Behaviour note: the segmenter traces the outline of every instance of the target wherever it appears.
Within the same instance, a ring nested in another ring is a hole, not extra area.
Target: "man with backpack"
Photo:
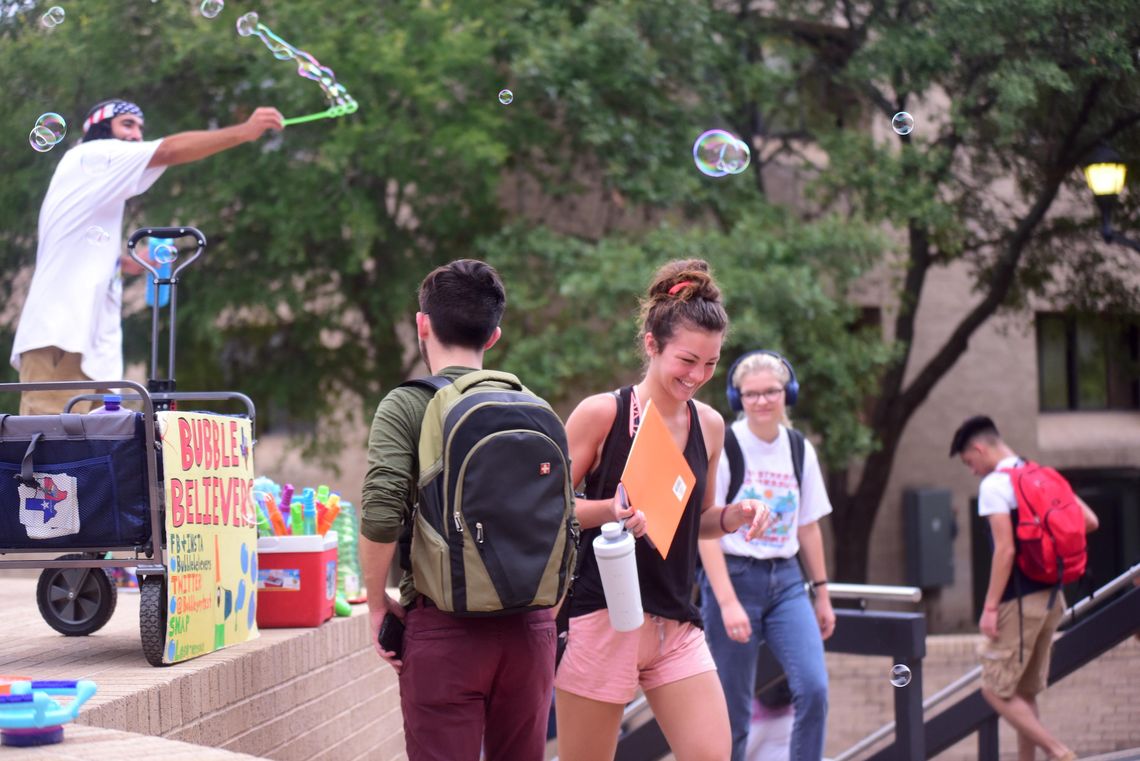
[[[482,747],[489,761],[538,761],[544,757],[547,721],[553,688],[556,634],[553,612],[571,578],[576,556],[577,531],[565,434],[560,420],[545,402],[529,393],[513,375],[482,370],[483,354],[499,340],[506,293],[497,271],[479,260],[459,260],[431,271],[420,286],[416,329],[421,353],[433,377],[407,382],[388,393],[378,406],[369,437],[368,470],[362,493],[361,555],[370,611],[370,630],[378,654],[398,671],[407,754],[411,761],[478,761]],[[384,592],[389,570],[398,548],[403,572],[398,603]]]
[[[1022,459],[1002,440],[993,420],[983,415],[967,419],[953,435],[950,456],[958,456],[980,480],[978,503],[979,514],[987,519],[992,538],[993,552],[990,576],[979,626],[985,638],[979,648],[982,667],[982,693],[987,702],[1017,730],[1019,760],[1033,760],[1037,747],[1043,748],[1051,761],[1077,759],[1076,754],[1051,735],[1039,719],[1036,697],[1047,686],[1052,640],[1066,607],[1060,587],[1082,576],[1087,562],[1085,534],[1096,529],[1099,520],[1056,471]]]

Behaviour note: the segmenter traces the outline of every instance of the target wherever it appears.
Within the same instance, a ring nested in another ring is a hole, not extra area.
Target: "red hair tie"
[[[673,296],[677,294],[682,288],[688,285],[694,285],[694,281],[683,281],[676,284],[669,289],[668,295]]]

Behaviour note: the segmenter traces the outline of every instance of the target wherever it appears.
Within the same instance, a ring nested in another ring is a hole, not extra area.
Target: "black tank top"
[[[696,482],[684,510],[666,560],[643,539],[638,539],[635,548],[643,608],[646,613],[672,620],[701,624],[699,612],[693,602],[693,596],[701,507],[705,492],[708,468],[708,457],[695,404],[689,400],[689,432],[683,455],[695,475]],[[613,499],[632,444],[629,428],[632,393],[632,385],[614,392],[618,402],[617,414],[603,447],[599,465],[586,476],[585,491],[586,499]],[[582,615],[607,607],[593,548],[593,539],[601,534],[600,526],[582,532],[579,554],[578,572],[573,585],[569,605],[570,617]]]

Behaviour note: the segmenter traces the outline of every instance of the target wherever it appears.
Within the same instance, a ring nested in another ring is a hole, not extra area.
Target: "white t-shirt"
[[[818,458],[810,441],[805,440],[802,493],[794,475],[788,431],[780,425],[777,440],[768,443],[749,431],[746,420],[738,420],[731,425],[741,446],[745,464],[743,481],[737,495],[726,495],[730,478],[728,456],[723,451],[717,468],[715,504],[720,505],[746,498],[760,499],[771,506],[776,519],[761,536],[749,541],[745,539],[747,526],[720,539],[722,550],[728,554],[766,559],[794,557],[799,549],[797,530],[799,526],[815,522],[833,510],[824,484]]]
[[[999,471],[1005,468],[1013,468],[1021,459],[1015,455],[1003,459],[998,463],[994,471],[985,476],[979,484],[978,509],[980,517],[1004,513],[1008,514],[1018,507],[1010,474]]]
[[[56,168],[40,211],[35,270],[15,336],[10,362],[18,371],[22,352],[51,346],[82,355],[81,368],[86,376],[96,380],[121,379],[123,372],[121,317],[122,287],[118,260],[123,249],[122,229],[125,201],[148,190],[166,168],[147,166],[162,140],[135,143],[114,139],[102,139],[79,144],[65,154]],[[104,230],[105,241],[90,242],[92,227]]]

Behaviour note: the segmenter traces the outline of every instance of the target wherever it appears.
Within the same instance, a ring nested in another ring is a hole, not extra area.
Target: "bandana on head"
[[[84,136],[83,141],[104,138],[111,138],[110,122],[114,117],[125,114],[129,114],[144,118],[142,110],[135,104],[124,100],[114,99],[99,103],[90,110],[82,125]]]

